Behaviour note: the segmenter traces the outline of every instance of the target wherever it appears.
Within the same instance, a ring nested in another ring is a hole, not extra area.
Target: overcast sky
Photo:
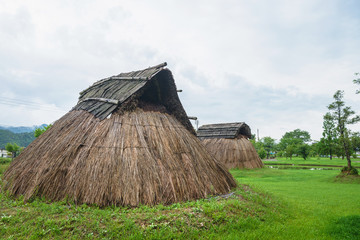
[[[310,132],[313,139],[320,139],[322,131],[322,118],[336,90],[345,90],[345,102],[360,113],[360,95],[355,95],[354,73],[360,71],[360,0],[234,0],[178,1],[168,0],[144,1],[130,0],[123,1],[91,0],[33,1],[0,0],[0,125],[27,126],[53,122],[70,110],[76,103],[80,92],[97,80],[117,74],[145,68],[166,61],[173,74],[178,88],[184,91],[178,94],[188,115],[197,116],[201,125],[212,123],[244,121],[251,127],[253,134],[259,129],[260,137],[269,136],[278,139],[286,132],[299,128]],[[358,125],[353,130],[360,130]]]

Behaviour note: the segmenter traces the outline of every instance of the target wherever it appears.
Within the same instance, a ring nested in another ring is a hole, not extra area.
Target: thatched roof
[[[166,65],[165,63],[142,70],[119,74],[96,82],[91,86],[80,93],[79,102],[73,109],[76,110],[84,110],[89,112],[101,119],[105,118],[115,111],[117,107],[122,105],[127,99],[141,89],[162,71]]]
[[[227,138],[231,139],[236,138],[240,135],[246,136],[247,138],[251,138],[251,130],[249,126],[245,123],[243,122],[237,122],[233,123],[228,123],[212,124],[204,125],[198,128],[197,135],[200,139],[215,138]]]
[[[219,162],[205,149],[197,138],[178,97],[175,84],[170,70],[164,68],[164,64],[144,70],[122,74],[99,81],[81,93],[79,101],[73,109],[55,122],[53,126],[32,142],[11,164],[4,174],[4,189],[14,196],[24,195],[24,201],[39,196],[55,201],[69,199],[78,204],[86,203],[103,206],[110,205],[137,206],[141,204],[155,205],[159,203],[168,204],[181,201],[186,201],[229,192],[237,184],[224,165]]]
[[[159,103],[166,107],[167,112],[173,115],[190,131],[195,134],[194,130],[184,110],[176,92],[176,86],[171,71],[165,68],[167,64],[166,62],[161,64],[141,70],[124,73],[100,80],[96,82],[91,86],[80,93],[79,101],[73,110],[84,110],[92,114],[96,117],[102,120],[109,116],[120,108],[124,109],[131,108],[134,102],[133,100],[141,100],[147,102],[151,102],[157,104]]]

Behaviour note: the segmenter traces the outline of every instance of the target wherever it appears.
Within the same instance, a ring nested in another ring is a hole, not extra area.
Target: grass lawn
[[[311,158],[304,160],[303,158],[299,157],[293,157],[292,160],[284,158],[278,158],[264,161],[265,165],[281,164],[308,165],[328,165],[343,166],[347,166],[347,162],[346,159],[337,158],[333,158],[331,161],[329,158],[316,158],[318,157]],[[360,167],[360,159],[351,159],[352,165],[352,166],[356,167]]]
[[[285,238],[288,233],[290,238],[299,239],[360,239],[360,178],[353,179],[350,181],[342,179],[336,179],[335,176],[339,174],[339,170],[314,170],[282,169],[272,169],[265,168],[254,170],[235,170],[231,171],[234,176],[239,182],[247,184],[257,191],[262,192],[266,192],[273,196],[275,196],[287,203],[292,216],[287,221],[287,226],[280,235]],[[291,236],[291,234],[296,234],[299,236]]]
[[[78,206],[64,202],[49,203],[43,199],[37,199],[25,204],[21,199],[15,200],[1,191],[0,196],[0,239],[179,239],[360,239],[360,183],[359,179],[333,181],[339,170],[328,170],[316,171],[292,169],[274,169],[264,168],[256,170],[232,170],[231,173],[241,184],[228,199],[219,197],[183,203],[179,203],[168,206],[159,205],[154,207],[142,206],[138,208],[110,207],[101,209],[95,206],[82,205]],[[5,161],[0,163],[0,177],[9,163]]]

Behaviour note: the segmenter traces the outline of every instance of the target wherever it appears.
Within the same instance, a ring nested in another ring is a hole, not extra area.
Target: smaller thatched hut
[[[212,154],[229,169],[234,168],[259,168],[263,166],[263,164],[251,142],[248,140],[251,136],[251,130],[249,126],[243,122],[238,122],[234,123],[227,123],[203,125],[198,130],[197,135],[207,149]]]

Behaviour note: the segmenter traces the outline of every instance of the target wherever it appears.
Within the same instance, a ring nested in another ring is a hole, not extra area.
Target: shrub
[[[263,148],[261,148],[258,153],[260,158],[263,159],[265,159],[267,154],[265,149]]]
[[[350,167],[350,168],[346,166],[342,168],[341,171],[342,174],[351,175],[358,175],[358,170],[356,168],[352,167]]]

